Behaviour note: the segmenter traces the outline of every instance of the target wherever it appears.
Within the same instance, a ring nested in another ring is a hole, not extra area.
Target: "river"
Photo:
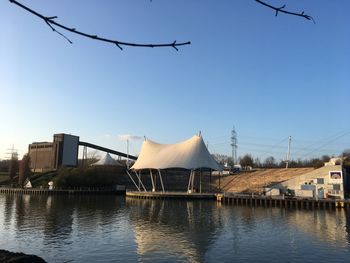
[[[56,196],[0,195],[0,249],[38,255],[48,262],[253,262],[347,262],[350,257],[350,211],[342,210],[304,210],[225,205],[212,201],[148,200],[130,199],[123,196]]]

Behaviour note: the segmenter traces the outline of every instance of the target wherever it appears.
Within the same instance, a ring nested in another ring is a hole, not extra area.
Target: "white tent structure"
[[[152,191],[155,191],[155,187],[152,172],[152,170],[158,170],[160,180],[163,192],[164,188],[161,172],[162,169],[180,168],[190,170],[191,172],[187,189],[189,193],[193,192],[193,185],[195,170],[204,169],[216,170],[221,171],[222,169],[210,154],[200,134],[199,134],[185,141],[174,144],[160,144],[147,139],[143,143],[139,157],[131,168],[131,170],[135,172],[146,169],[150,171],[152,186]],[[146,191],[145,186],[141,183],[142,188]],[[138,174],[139,181],[140,183],[140,174]],[[136,187],[140,190],[133,180]],[[130,178],[132,179],[131,175],[129,174]]]
[[[32,188],[32,185],[30,180],[28,179],[30,178],[26,178],[26,180],[24,182],[24,186],[22,187],[27,188]]]
[[[107,152],[105,156],[95,163],[91,164],[91,166],[104,166],[102,165],[111,166],[119,166],[123,165],[121,164],[117,161],[111,157],[109,153],[108,154]]]

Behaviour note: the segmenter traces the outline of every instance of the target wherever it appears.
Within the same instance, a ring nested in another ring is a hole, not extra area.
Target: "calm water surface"
[[[331,211],[315,210],[292,210],[276,208],[244,207],[218,204],[212,201],[179,201],[143,200],[131,199],[119,196],[82,196],[78,197],[58,196],[53,197],[41,196],[25,196],[0,195],[0,249],[5,249],[39,255],[49,262],[253,262],[350,262],[350,213],[344,210]]]

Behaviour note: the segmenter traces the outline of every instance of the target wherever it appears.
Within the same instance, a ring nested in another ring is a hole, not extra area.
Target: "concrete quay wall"
[[[0,188],[0,194],[18,194],[39,195],[86,195],[107,194],[116,194],[125,195],[125,189],[121,190],[117,189],[99,188],[87,188],[65,189],[49,189],[31,188],[27,189],[17,188]]]
[[[350,209],[350,200],[330,199],[323,199],[319,200],[311,199],[302,199],[280,198],[274,198],[262,196],[257,196],[251,195],[247,196],[237,195],[233,195],[217,194],[216,197],[217,202],[224,204],[253,206],[274,207],[298,208],[305,209],[317,209],[315,208],[324,209],[328,209],[343,208]]]

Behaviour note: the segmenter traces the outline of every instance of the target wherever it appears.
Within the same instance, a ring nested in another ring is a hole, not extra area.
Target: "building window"
[[[340,184],[333,184],[333,190],[340,190]]]
[[[324,184],[324,178],[317,178],[317,184]]]

